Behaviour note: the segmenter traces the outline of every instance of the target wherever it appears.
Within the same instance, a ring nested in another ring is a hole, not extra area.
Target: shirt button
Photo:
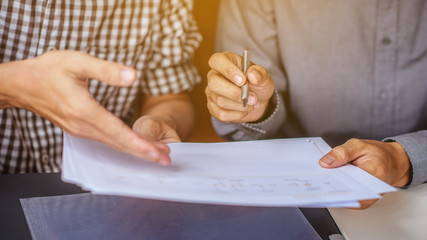
[[[391,39],[387,37],[386,37],[382,39],[382,44],[385,45],[389,45],[391,43]]]
[[[42,156],[42,160],[43,164],[47,164],[51,161],[49,161],[50,159],[49,155],[45,153],[43,153]]]
[[[381,101],[382,100],[386,100],[388,96],[386,92],[387,91],[382,91],[380,94]]]
[[[57,50],[57,48],[53,46],[49,46],[47,49],[47,51],[56,50]]]

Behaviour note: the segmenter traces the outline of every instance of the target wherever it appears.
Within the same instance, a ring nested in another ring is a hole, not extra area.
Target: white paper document
[[[172,166],[164,167],[124,153],[118,152],[107,146],[97,142],[73,137],[64,133],[64,143],[62,177],[64,181],[75,183],[94,193],[119,195],[185,202],[255,206],[337,207],[358,207],[357,200],[380,198],[380,193],[395,191],[395,189],[354,166],[350,165],[335,169],[324,169],[319,166],[318,160],[331,149],[321,138],[306,138],[216,143],[170,143]]]

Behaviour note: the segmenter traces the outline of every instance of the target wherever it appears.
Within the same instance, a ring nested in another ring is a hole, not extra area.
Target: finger
[[[218,95],[214,93],[208,89],[206,89],[207,97],[208,101],[210,101],[217,105],[220,108],[225,110],[238,111],[250,111],[254,109],[253,103],[256,98],[256,96],[250,95],[249,99],[251,102],[248,101],[248,104],[244,107],[241,101],[235,101],[227,98],[221,95]]]
[[[252,109],[252,107],[247,108],[243,107],[242,100],[241,102],[242,94],[242,89],[224,78],[217,71],[211,70],[208,74],[208,79],[207,86],[205,90],[205,94],[209,99],[209,97],[221,107],[223,104],[225,109],[232,110],[238,110],[245,111]],[[258,100],[256,95],[252,92],[250,92],[247,104],[247,106],[251,106],[256,104]],[[217,100],[220,101],[226,101],[222,103],[217,103]],[[232,106],[226,107],[225,106],[232,103]]]
[[[255,93],[256,99],[252,99],[254,100],[254,104],[259,104],[267,102],[270,99],[274,92],[275,85],[270,75],[267,70],[263,67],[258,65],[253,65],[249,68],[248,73],[248,79],[250,83],[250,88],[253,93]],[[250,98],[249,101],[251,100]]]
[[[163,121],[158,118],[152,117],[147,115],[138,119],[134,124],[132,130],[145,140],[159,142],[164,143],[181,142],[180,138],[178,134],[175,129]]]
[[[92,78],[106,83],[110,85],[119,86],[129,86],[135,81],[137,76],[136,71],[132,68],[113,62],[102,60],[81,52],[76,52],[70,51],[66,53],[70,55],[68,59],[71,73],[74,74],[77,78],[82,79]]]
[[[133,131],[139,135],[142,138],[151,142],[169,143],[176,142],[181,142],[180,138],[176,131],[174,129],[170,128],[169,128],[163,131],[165,132],[161,132],[154,130],[154,131],[150,129],[149,128],[148,126],[144,126],[140,128],[133,128]]]
[[[236,102],[240,102],[241,100],[242,93],[241,92],[241,87],[236,86],[235,84],[231,82],[226,79],[216,71],[210,71],[208,74],[207,88],[208,88],[214,93],[218,95],[221,95]]]
[[[85,118],[86,120],[84,128],[79,131],[76,135],[84,135],[84,137],[96,140],[102,142],[111,146],[117,150],[137,156],[153,162],[157,162],[165,166],[170,164],[171,160],[169,155],[170,149],[167,145],[159,143],[154,143],[144,140],[135,133],[125,124],[113,114],[106,110],[95,101],[90,101],[87,105]]]
[[[105,139],[110,139],[114,140],[111,143],[113,147],[120,151],[126,152],[140,157],[153,162],[157,162],[161,164],[166,166],[170,164],[171,160],[169,156],[170,151],[169,147],[163,144],[154,142],[150,142],[145,140],[140,137],[135,133],[127,126],[113,115],[111,117],[106,119],[106,126],[116,126],[114,127],[107,127],[103,129],[105,134]]]
[[[210,101],[208,101],[207,105],[208,109],[212,116],[223,122],[242,122],[244,118],[248,115],[248,112],[236,111],[222,109],[217,106],[214,102]]]
[[[247,74],[248,78],[248,80],[252,85],[260,87],[268,87],[270,83],[269,81],[271,81],[272,83],[271,77],[267,70],[262,66],[258,65],[252,65],[248,70]]]
[[[328,168],[333,168],[345,165],[349,162],[355,160],[364,155],[364,148],[366,145],[363,140],[357,139],[350,139],[345,143],[332,149],[329,153],[324,156],[319,160],[319,164],[323,167]]]
[[[177,132],[171,129],[172,130],[166,133],[164,138],[161,140],[160,141],[160,142],[165,143],[171,143],[182,142]]]
[[[217,53],[213,54],[209,60],[209,66],[227,79],[233,83],[238,86],[243,86],[246,82],[246,78],[240,66],[242,61],[241,56],[234,53],[228,52],[221,53]]]

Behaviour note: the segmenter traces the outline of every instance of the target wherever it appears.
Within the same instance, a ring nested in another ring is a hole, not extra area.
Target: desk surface
[[[380,199],[366,210],[338,209],[331,209],[331,213],[340,227],[346,239],[386,239],[390,240],[397,239],[426,239],[427,233],[426,223],[427,209],[427,184],[423,184],[413,188],[404,190],[400,189],[396,192],[387,193]]]
[[[0,236],[5,239],[32,239],[19,201],[20,198],[40,197],[45,196],[66,195],[71,194],[82,193],[85,191],[74,185],[62,182],[58,173],[44,173],[42,174],[22,174],[0,175]],[[326,209],[301,208],[300,210],[322,238],[323,239],[329,239],[329,235],[339,233],[339,231],[330,215]]]

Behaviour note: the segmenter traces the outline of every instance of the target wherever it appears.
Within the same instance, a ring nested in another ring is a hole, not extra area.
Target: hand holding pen
[[[208,108],[212,116],[219,120],[226,122],[254,122],[259,120],[263,117],[268,105],[269,99],[273,96],[275,85],[267,70],[262,66],[251,63],[249,50],[245,49],[243,56],[230,52],[226,52],[216,53],[210,57],[209,64],[211,70],[208,74],[208,82],[205,91],[207,98]]]

